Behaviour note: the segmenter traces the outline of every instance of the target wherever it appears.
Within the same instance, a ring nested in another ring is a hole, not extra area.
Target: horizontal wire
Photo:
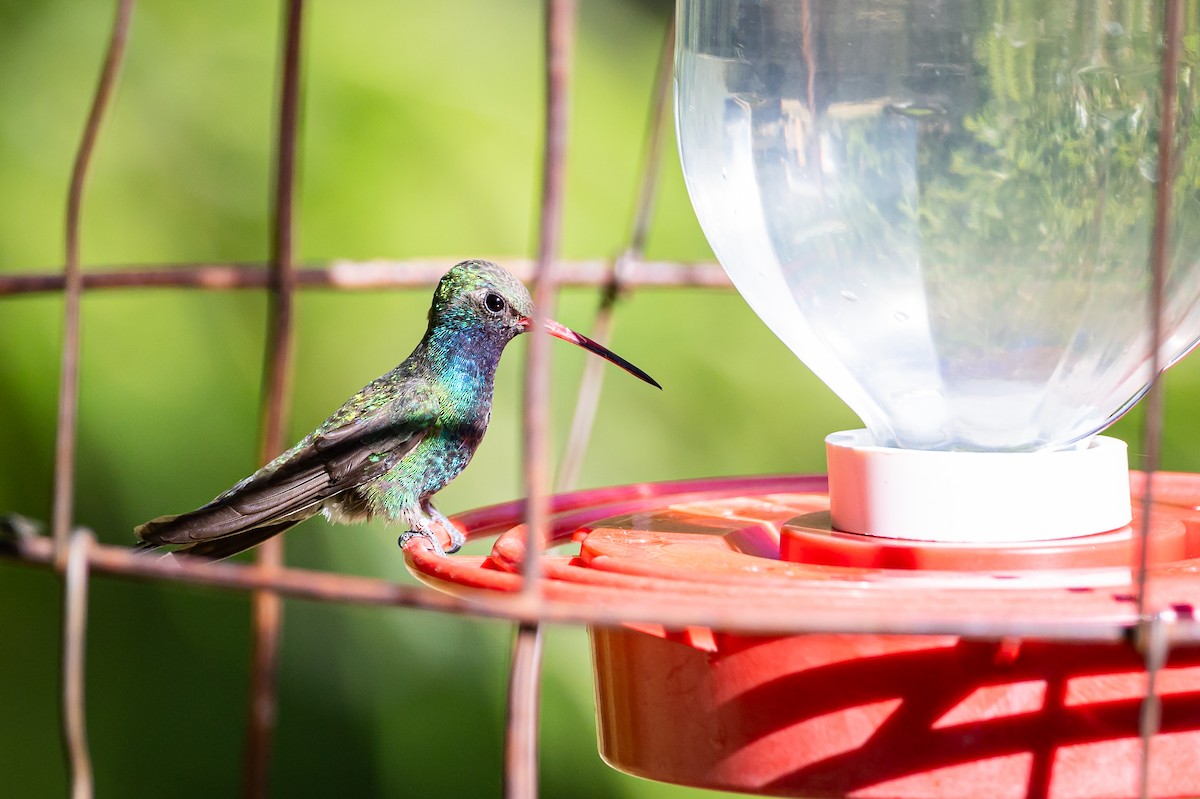
[[[268,589],[293,598],[364,605],[412,608],[521,622],[580,623],[611,626],[633,623],[660,624],[672,630],[695,626],[751,634],[840,633],[849,634],[954,635],[968,639],[995,640],[1009,637],[1070,642],[1114,643],[1133,638],[1139,626],[1139,620],[1077,620],[989,618],[956,619],[898,618],[885,607],[876,615],[864,614],[852,619],[841,615],[832,619],[813,613],[777,608],[769,612],[739,607],[727,602],[724,606],[687,607],[665,601],[648,603],[643,593],[630,592],[604,600],[531,597],[497,591],[487,595],[474,591],[469,598],[448,594],[431,588],[339,573],[288,567],[267,571],[257,566],[234,561],[194,562],[185,558],[164,558],[137,552],[124,546],[95,544],[88,548],[88,564],[95,573],[139,579],[153,579],[242,591]],[[0,545],[0,558],[52,569],[54,556],[53,540],[41,536],[16,538]],[[1164,634],[1172,646],[1200,643],[1200,621],[1181,618],[1170,623]]]
[[[184,288],[219,290],[267,288],[271,279],[266,262],[230,262],[100,266],[81,275],[84,290],[144,288]],[[296,288],[325,288],[345,290],[428,287],[435,285],[452,263],[463,258],[397,260],[381,259],[358,261],[338,260],[296,269]],[[662,261],[639,262],[637,273],[624,282],[631,287],[664,287],[733,288],[719,264]],[[558,261],[555,272],[559,287],[604,287],[611,282],[608,259]],[[24,272],[0,275],[0,296],[52,293],[62,291],[66,280],[61,273]],[[523,280],[531,279],[534,269],[534,260],[503,258],[494,261]]]

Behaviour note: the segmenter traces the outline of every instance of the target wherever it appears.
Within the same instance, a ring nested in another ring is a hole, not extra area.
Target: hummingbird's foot
[[[458,529],[454,523],[427,500],[421,505],[429,519],[429,526],[435,529],[439,528],[445,532],[450,540],[450,546],[446,553],[450,554],[458,551],[466,541],[464,533]]]
[[[398,546],[403,549],[407,542],[414,538],[419,537],[424,538],[430,542],[437,553],[443,556],[449,553],[444,548],[436,535],[430,531],[407,531],[399,536],[398,542]],[[450,554],[459,548],[452,542]]]

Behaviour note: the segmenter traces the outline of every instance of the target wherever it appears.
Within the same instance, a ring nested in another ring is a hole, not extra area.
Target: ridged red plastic
[[[782,796],[936,799],[955,797],[1118,799],[1137,796],[1141,746],[1137,722],[1147,680],[1141,657],[1126,642],[972,641],[949,635],[748,635],[697,627],[669,631],[652,623],[592,629],[601,755],[614,767],[644,777],[687,785]],[[555,497],[552,534],[558,543],[573,537],[581,543],[578,557],[546,557],[547,598],[598,603],[643,599],[648,604],[789,620],[803,613],[819,629],[834,630],[840,621],[937,619],[966,626],[981,619],[1059,619],[1079,627],[1133,619],[1132,566],[1136,562],[1141,477],[1133,474],[1135,518],[1131,529],[1064,541],[986,548],[893,541],[830,531],[821,478],[763,478],[635,486]],[[1151,607],[1165,607],[1186,623],[1200,597],[1200,476],[1159,474],[1151,534]],[[1152,741],[1150,796],[1200,796],[1200,649],[1176,647],[1158,678],[1163,723]],[[472,536],[509,528],[486,559],[444,558],[417,546],[406,549],[411,567],[422,579],[450,591],[517,590],[524,545],[519,503],[466,514],[458,519]]]

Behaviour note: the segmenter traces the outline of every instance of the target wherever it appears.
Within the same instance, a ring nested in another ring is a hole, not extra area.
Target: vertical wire
[[[1150,336],[1149,364],[1151,380],[1147,395],[1143,431],[1143,444],[1146,476],[1142,499],[1143,511],[1139,532],[1140,540],[1137,581],[1138,615],[1145,618],[1148,607],[1148,540],[1151,522],[1154,475],[1159,466],[1164,407],[1161,374],[1162,366],[1161,347],[1164,299],[1171,220],[1171,207],[1174,179],[1173,139],[1175,130],[1175,108],[1177,97],[1180,48],[1180,3],[1176,0],[1164,0],[1164,47],[1162,61],[1161,107],[1154,223],[1150,256],[1151,287],[1148,308]]]
[[[103,65],[73,165],[67,200],[65,231],[64,298],[64,330],[57,421],[51,525],[57,568],[65,570],[61,708],[64,745],[67,756],[72,799],[90,799],[93,794],[93,774],[87,738],[85,703],[88,557],[92,534],[84,529],[70,536],[74,508],[75,458],[77,444],[82,283],[80,234],[83,193],[101,123],[112,96],[126,48],[133,9],[133,0],[118,1]]]
[[[75,457],[77,442],[79,383],[80,323],[83,283],[80,262],[80,225],[83,193],[100,127],[113,92],[126,47],[134,0],[119,0],[104,62],[74,162],[68,194],[66,214],[64,284],[64,328],[57,421],[51,527],[56,549],[56,565],[63,569],[74,510]]]
[[[654,86],[643,149],[638,192],[628,243],[623,252],[611,263],[608,283],[602,290],[591,337],[603,346],[610,346],[614,322],[614,308],[621,295],[621,288],[643,260],[646,241],[653,215],[661,170],[663,143],[673,72],[674,40],[674,10],[667,24]],[[577,484],[597,413],[604,376],[607,372],[601,359],[586,359],[584,370],[556,487],[560,491],[570,490]]]
[[[540,710],[539,692],[543,635],[541,625],[534,623],[522,623],[518,625],[514,642],[509,684],[509,703],[504,758],[504,796],[508,799],[534,799],[538,794],[538,730]]]
[[[565,166],[571,68],[576,10],[575,0],[545,0],[546,110],[537,260],[534,273],[534,331],[527,355],[523,412],[524,459],[527,502],[523,595],[536,603],[540,593],[540,556],[548,519],[549,337],[541,333],[555,299],[553,266],[560,247],[565,184]],[[511,665],[505,735],[504,794],[509,799],[535,799],[538,791],[538,719],[541,664],[541,632],[539,624],[520,624],[515,637]]]
[[[1152,617],[1141,625],[1147,681],[1146,695],[1143,699],[1139,712],[1139,733],[1141,740],[1138,778],[1140,799],[1150,798],[1151,756],[1152,742],[1161,725],[1161,700],[1157,692],[1158,675],[1166,663],[1169,653],[1168,621],[1175,622],[1174,611],[1167,610]]]
[[[560,248],[565,186],[565,167],[571,62],[576,9],[575,0],[546,0],[545,48],[546,66],[546,118],[537,257],[534,272],[534,334],[529,344],[526,368],[523,413],[525,475],[527,502],[527,539],[523,573],[525,578],[524,593],[533,597],[538,590],[540,546],[544,540],[548,511],[549,339],[541,330],[550,315],[556,292],[553,267]]]
[[[1150,256],[1151,288],[1149,306],[1151,384],[1148,391],[1143,437],[1145,456],[1145,483],[1143,495],[1137,585],[1140,643],[1147,673],[1147,688],[1139,712],[1139,729],[1141,748],[1139,776],[1140,796],[1148,798],[1152,741],[1159,727],[1161,713],[1156,676],[1166,661],[1168,647],[1163,614],[1157,614],[1148,621],[1148,544],[1153,512],[1153,488],[1155,473],[1160,464],[1164,404],[1161,374],[1161,340],[1174,176],[1174,140],[1181,38],[1181,3],[1176,0],[1164,0],[1163,34],[1164,44],[1161,67],[1160,125],[1154,225]]]
[[[284,428],[287,417],[293,355],[293,304],[296,281],[294,261],[294,205],[303,10],[303,0],[288,0],[285,12],[274,183],[273,226],[270,263],[268,324],[265,354],[259,461],[265,464],[282,449]],[[279,645],[283,611],[281,597],[273,591],[256,590],[252,600],[253,632],[250,697],[244,747],[243,796],[266,797],[269,781],[269,769],[276,718]],[[283,541],[277,536],[258,547],[257,562],[260,569],[276,570],[283,566]]]
[[[64,627],[62,673],[62,732],[68,759],[71,799],[90,799],[93,795],[93,774],[87,735],[85,700],[87,621],[88,609],[89,551],[93,539],[90,530],[78,529],[69,539],[65,568]]]

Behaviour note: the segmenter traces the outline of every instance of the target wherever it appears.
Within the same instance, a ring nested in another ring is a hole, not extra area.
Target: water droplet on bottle
[[[842,297],[848,301],[852,302],[856,302],[859,298],[854,292],[847,290],[842,290],[840,293]]]

